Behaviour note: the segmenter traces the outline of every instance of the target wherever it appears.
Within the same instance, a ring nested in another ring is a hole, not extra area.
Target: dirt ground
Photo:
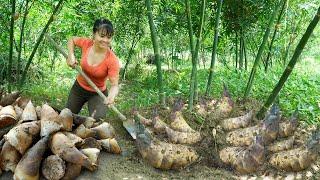
[[[222,148],[226,146],[224,138],[225,131],[217,131],[217,136],[213,138],[212,133],[212,129],[217,127],[218,119],[214,117],[210,117],[202,118],[194,114],[184,111],[184,116],[191,127],[201,132],[203,139],[201,142],[193,146],[200,155],[200,159],[195,163],[185,169],[179,170],[162,171],[154,168],[146,163],[141,157],[135,146],[134,140],[132,140],[129,134],[124,129],[121,122],[115,118],[105,120],[113,125],[117,132],[117,140],[122,149],[122,155],[115,155],[104,152],[101,152],[99,158],[99,165],[97,170],[93,172],[83,170],[81,174],[77,179],[80,180],[89,180],[93,179],[97,180],[116,179],[202,179],[287,179],[320,179],[320,175],[319,171],[320,167],[320,161],[318,157],[318,161],[306,170],[298,173],[289,173],[279,171],[271,167],[267,162],[262,166],[258,172],[248,175],[238,175],[233,169],[222,164],[219,160],[218,153]],[[238,104],[230,115],[232,118],[243,114],[251,109],[255,109],[260,106],[257,102],[251,101],[252,102],[240,103],[236,103]],[[315,128],[301,123],[299,128],[295,133],[297,139],[295,145],[296,146],[300,146]],[[147,109],[140,110],[142,115],[149,118],[153,108],[151,107]],[[170,110],[160,110],[160,116],[164,119],[169,118]],[[12,173],[4,172],[0,178],[1,179],[12,179]],[[130,113],[125,115],[130,118]]]

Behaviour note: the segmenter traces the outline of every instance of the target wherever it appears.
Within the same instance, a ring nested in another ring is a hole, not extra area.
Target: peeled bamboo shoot
[[[64,160],[68,162],[69,162],[82,165],[83,166],[92,171],[96,169],[96,164],[90,162],[87,156],[86,156],[78,150],[70,140],[62,133],[58,132],[53,135],[52,138],[50,145],[51,151],[55,154],[62,158]]]
[[[49,137],[47,136],[45,137],[44,137],[40,140],[25,153],[22,158],[19,162],[15,170],[14,175],[14,179],[17,180],[34,180],[39,179],[39,171],[41,162],[43,158],[43,155],[47,148],[47,145]]]
[[[40,129],[39,125],[39,121],[33,121],[31,122],[23,123],[11,129],[4,137],[9,143],[13,146],[23,155],[27,149],[31,146],[33,138],[39,134]]]
[[[51,155],[47,157],[42,164],[42,173],[44,177],[48,180],[58,180],[62,178],[64,176],[66,168],[65,162],[58,156],[56,155]]]
[[[21,158],[21,156],[19,152],[12,146],[11,146],[9,142],[5,142],[3,146],[1,151],[0,158],[1,162],[0,163],[1,167],[0,169],[7,171],[11,170],[10,171],[14,172],[15,169],[17,165]]]

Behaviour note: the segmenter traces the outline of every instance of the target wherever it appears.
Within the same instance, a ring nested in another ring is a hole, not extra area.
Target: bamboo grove
[[[0,82],[9,92],[15,89],[23,89],[27,83],[41,73],[41,66],[49,66],[54,69],[58,54],[43,37],[46,31],[62,42],[66,42],[67,38],[76,34],[90,36],[90,29],[93,19],[99,17],[106,17],[112,20],[116,26],[116,35],[113,49],[119,54],[123,64],[121,75],[122,80],[126,79],[129,67],[136,68],[144,60],[156,66],[156,72],[159,102],[164,107],[166,103],[166,95],[162,72],[164,67],[174,71],[184,68],[191,68],[188,98],[189,110],[198,102],[200,96],[211,96],[212,86],[221,86],[215,83],[215,70],[217,65],[223,66],[231,71],[246,72],[249,76],[246,83],[246,88],[242,90],[244,100],[248,98],[255,84],[255,76],[262,68],[266,73],[275,66],[286,67],[280,79],[265,102],[259,114],[264,114],[266,110],[275,100],[291,73],[309,39],[313,39],[312,34],[318,23],[320,14],[320,3],[315,0],[310,1],[304,0],[299,1],[279,0],[274,1],[224,0],[209,1],[203,0],[199,1],[191,0],[178,1],[160,0],[129,1],[119,0],[108,1],[103,4],[96,0],[89,1],[61,0],[37,1],[33,0],[9,1],[0,0],[1,4],[0,25],[1,36],[0,57]],[[205,85],[205,92],[199,92],[199,79],[197,75],[198,68],[206,68],[208,73]]]

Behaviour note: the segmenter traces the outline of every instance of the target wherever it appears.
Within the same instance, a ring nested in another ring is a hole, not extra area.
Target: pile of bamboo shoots
[[[232,130],[226,134],[226,142],[232,146],[222,149],[219,153],[220,159],[226,164],[231,166],[237,171],[242,174],[247,173],[251,173],[257,171],[261,165],[265,162],[265,145],[271,142],[276,139],[279,129],[279,124],[280,114],[278,106],[274,106],[270,112],[266,117],[261,124],[249,127],[244,126],[248,126],[253,116],[251,111],[244,115],[236,118],[225,119],[221,121],[221,126],[226,130]]]
[[[142,116],[137,112],[135,112],[135,116],[136,120],[139,124],[137,129],[137,137],[136,144],[139,151],[143,158],[150,164],[154,167],[157,168],[166,170],[171,169],[180,169],[185,167],[195,162],[198,158],[198,154],[190,145],[197,143],[201,140],[200,132],[196,131],[190,127],[184,118],[181,111],[184,105],[179,99],[175,104],[169,120],[170,124],[165,123],[160,117],[156,110],[154,110],[152,119],[147,119]],[[151,135],[153,134],[155,135],[160,134],[165,134],[169,142],[163,142],[156,138]]]
[[[295,112],[289,120],[281,121],[281,115],[279,107],[274,104],[262,122],[251,126],[254,113],[250,111],[246,114],[242,116],[231,118],[221,120],[220,125],[226,132],[226,141],[230,146],[222,149],[219,153],[220,158],[222,162],[234,168],[238,172],[242,174],[252,173],[258,171],[261,166],[267,162],[268,162],[276,169],[288,171],[300,171],[310,167],[312,163],[314,163],[317,157],[317,152],[319,149],[320,132],[316,131],[312,136],[308,142],[301,146],[295,147],[295,137],[293,136],[298,124],[297,112]]]
[[[235,117],[229,117],[233,109],[234,105],[230,95],[225,85],[222,97],[218,100],[202,100],[197,107],[197,113],[206,118],[212,116],[218,121],[217,127],[225,136],[225,141],[229,146],[220,149],[219,154],[220,160],[226,165],[231,167],[241,174],[253,173],[261,169],[263,165],[268,164],[277,169],[287,171],[301,171],[311,166],[317,160],[317,153],[320,149],[320,130],[315,131],[308,141],[302,145],[297,143],[294,134],[297,128],[298,124],[297,112],[295,112],[289,120],[282,118],[279,106],[275,104],[271,107],[265,118],[257,123],[253,121],[255,114],[251,109],[241,116]],[[153,113],[153,117],[150,119],[145,118],[135,111],[136,121],[140,121],[137,137],[137,147],[140,153],[145,160],[154,167],[161,169],[174,169],[186,167],[195,161],[198,157],[194,149],[189,146],[199,142],[202,139],[200,133],[191,128],[183,117],[182,110],[183,104],[177,100],[174,106],[169,120],[164,121],[155,110]],[[160,141],[159,139],[154,137],[160,134],[164,135],[169,143]]]
[[[182,110],[185,105],[181,100],[176,100],[169,119],[165,121],[160,117],[156,110],[154,110],[152,118],[148,119],[142,116],[136,110],[135,115],[136,122],[139,122],[136,142],[138,150],[144,159],[155,168],[164,169],[181,169],[195,162],[199,157],[195,149],[191,147],[202,140],[201,133],[191,128],[183,116]],[[234,106],[234,104],[228,91],[226,86],[224,85],[222,96],[219,100],[202,101],[196,111],[202,116],[216,116],[217,118],[228,117]],[[157,135],[165,136],[167,142],[163,142],[156,138]]]
[[[98,157],[101,150],[112,153],[120,154],[121,150],[115,138],[115,131],[109,123],[103,122],[96,122],[92,117],[85,117],[73,114],[69,109],[64,109],[59,113],[47,104],[35,107],[31,101],[27,98],[19,97],[19,93],[11,93],[0,97],[0,121],[1,135],[0,172],[5,171],[11,171],[14,175],[14,179],[38,179],[42,176],[47,179],[73,179],[79,176],[82,168],[92,171],[96,170],[98,165]]]

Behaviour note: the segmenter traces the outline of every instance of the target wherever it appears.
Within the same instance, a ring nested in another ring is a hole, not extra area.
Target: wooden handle
[[[105,101],[107,97],[103,94],[100,90],[91,80],[82,70],[79,66],[75,66],[75,68],[85,79],[88,83],[99,95]],[[65,58],[68,58],[68,56],[66,52],[47,34],[45,34],[46,39],[61,53]],[[127,118],[112,104],[108,106],[112,111],[116,113],[119,118],[123,121],[127,120]]]

